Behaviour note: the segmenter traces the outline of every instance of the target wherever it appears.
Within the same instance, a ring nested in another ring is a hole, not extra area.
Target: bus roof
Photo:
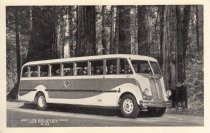
[[[147,56],[139,55],[123,54],[111,54],[107,55],[99,55],[91,56],[75,57],[70,58],[54,59],[48,60],[32,61],[27,63],[22,66],[29,65],[44,64],[50,64],[57,63],[68,62],[88,60],[103,59],[110,58],[110,59],[114,58],[112,59],[119,58],[127,58],[133,60],[145,60],[154,61],[156,62],[157,60],[155,58]]]

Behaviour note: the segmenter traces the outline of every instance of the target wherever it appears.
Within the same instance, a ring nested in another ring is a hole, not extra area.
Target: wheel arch
[[[37,90],[36,91],[35,95],[34,96],[34,101],[35,99],[39,93],[41,93],[45,96],[47,103],[48,101],[48,93],[44,90],[46,90],[46,87],[43,85],[39,85],[33,89]]]
[[[38,95],[39,94],[43,94],[45,97],[46,99],[46,97],[45,93],[41,91],[37,91],[34,98],[34,100],[35,102]]]
[[[135,99],[138,104],[138,102],[136,96],[131,92],[125,91],[127,92],[124,92],[119,96],[118,103],[119,104],[123,96],[128,95],[132,95]]]

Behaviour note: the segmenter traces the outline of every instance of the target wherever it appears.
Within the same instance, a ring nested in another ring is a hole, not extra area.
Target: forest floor
[[[188,109],[184,109],[172,108],[168,108],[166,112],[166,113],[170,114],[174,114],[187,115],[203,116],[204,116],[204,111],[202,110],[195,112],[196,111],[192,111]]]
[[[185,115],[189,115],[200,116],[204,116],[204,111],[202,110],[196,112],[186,108],[184,109],[177,108],[173,107],[174,108],[170,107],[172,108],[167,108],[166,113],[168,114],[172,114]],[[21,104],[22,106],[23,103],[16,100],[10,100],[12,99],[8,100],[7,99],[7,103],[12,103]]]
[[[67,127],[90,127],[95,126],[93,127],[102,126],[204,126],[204,117],[202,116],[189,115],[177,114],[172,114],[166,113],[161,117],[157,117],[145,116],[141,115],[134,119],[123,118],[119,116],[119,111],[115,110],[103,109],[83,108],[64,106],[53,106],[45,111],[38,111],[32,106],[27,105],[20,102],[7,102],[7,126],[10,127]]]

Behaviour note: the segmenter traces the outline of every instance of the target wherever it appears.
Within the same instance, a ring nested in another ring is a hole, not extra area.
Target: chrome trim
[[[149,101],[140,101],[139,104],[140,102],[139,106],[142,107],[171,107],[172,106],[172,102],[170,101],[157,102]]]

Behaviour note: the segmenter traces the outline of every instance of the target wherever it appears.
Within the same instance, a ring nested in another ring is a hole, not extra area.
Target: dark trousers
[[[170,99],[168,99],[172,101],[172,107],[176,107],[176,102],[177,104],[176,99],[176,90],[171,90],[172,93]]]

